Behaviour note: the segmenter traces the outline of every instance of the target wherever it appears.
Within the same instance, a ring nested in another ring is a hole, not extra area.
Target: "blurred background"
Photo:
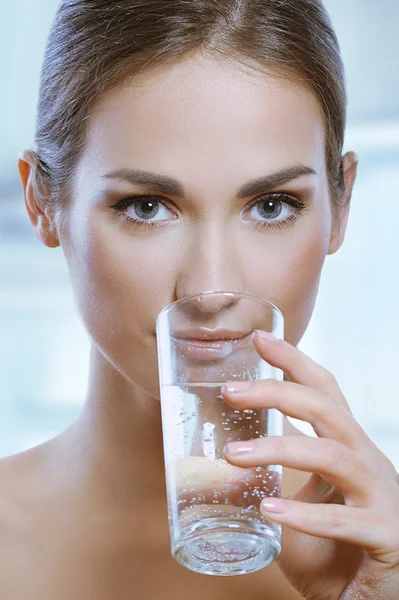
[[[399,177],[399,70],[396,65],[399,54],[399,1],[393,0],[325,0],[339,38],[346,68],[349,97],[348,127],[345,149],[358,151],[360,166],[345,243],[338,253],[326,259],[316,308],[308,329],[299,347],[336,376],[356,418],[371,438],[399,469],[399,378],[394,377],[399,360],[398,344],[399,270],[397,266],[399,253],[397,181]],[[1,72],[3,87],[0,101],[0,457],[12,454],[45,441],[64,429],[77,417],[85,397],[89,362],[89,339],[76,312],[62,248],[51,249],[42,245],[36,237],[25,209],[17,168],[17,159],[20,149],[33,147],[35,116],[40,71],[46,38],[59,0],[20,0],[2,4],[0,24]],[[315,434],[309,425],[291,418],[294,425],[310,435]]]

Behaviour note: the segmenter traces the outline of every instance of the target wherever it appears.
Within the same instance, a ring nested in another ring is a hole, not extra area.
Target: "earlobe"
[[[343,172],[345,188],[343,194],[336,204],[334,212],[334,217],[329,249],[327,253],[329,255],[333,254],[340,248],[343,243],[345,236],[350,209],[350,205],[353,188],[355,181],[357,172],[357,168],[359,160],[357,154],[354,152],[347,152],[342,159]]]
[[[38,223],[35,229],[37,237],[42,243],[48,247],[53,248],[60,246],[60,242],[56,233],[53,222],[46,217],[40,216],[38,220]]]
[[[350,202],[344,207],[339,207],[335,212],[334,221],[331,235],[330,239],[330,243],[327,255],[331,255],[337,252],[342,245],[345,237],[346,230],[350,209]]]
[[[25,149],[20,155],[18,161],[18,168],[23,189],[25,206],[30,220],[35,230],[36,235],[41,242],[48,247],[53,248],[60,246],[60,244],[52,217],[48,206],[46,206],[39,194],[37,188],[34,184],[37,166],[33,153]]]

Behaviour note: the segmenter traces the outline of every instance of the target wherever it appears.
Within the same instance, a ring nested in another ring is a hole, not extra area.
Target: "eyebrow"
[[[135,185],[141,185],[145,187],[167,195],[173,195],[180,198],[186,195],[183,184],[178,180],[172,177],[138,169],[121,168],[103,175],[104,179],[117,179],[125,181]],[[236,193],[236,197],[241,200],[253,195],[259,194],[269,189],[283,185],[293,180],[305,175],[316,175],[317,173],[313,168],[303,165],[295,165],[277,171],[268,175],[257,178],[248,182],[239,188]]]

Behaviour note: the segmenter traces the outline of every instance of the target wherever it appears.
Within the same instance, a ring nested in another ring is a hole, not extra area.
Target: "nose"
[[[215,295],[207,295],[207,293],[203,293],[199,295],[195,302],[195,305],[199,312],[208,313],[214,314],[219,312],[224,309],[228,308],[232,308],[240,299],[224,294],[219,293],[221,292],[231,292],[234,290],[208,290],[211,292],[219,292]]]
[[[218,223],[216,218],[206,230],[197,231],[197,234],[182,257],[183,267],[180,272],[176,287],[176,299],[198,296],[195,305],[199,312],[208,313],[216,313],[224,309],[230,308],[236,304],[238,300],[227,295],[207,296],[206,292],[223,292],[244,293],[244,271],[241,270],[239,257],[237,251],[237,243],[234,239],[234,232],[226,227],[224,223]]]

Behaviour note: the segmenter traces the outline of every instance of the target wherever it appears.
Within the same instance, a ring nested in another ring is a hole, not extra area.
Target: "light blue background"
[[[376,444],[399,466],[399,395],[398,362],[399,250],[397,181],[399,177],[399,70],[397,66],[399,51],[399,1],[392,0],[328,0],[327,5],[339,37],[346,66],[349,96],[349,117],[346,148],[356,150],[360,157],[360,170],[354,194],[346,241],[340,251],[326,260],[315,312],[300,347],[337,377],[357,419]],[[76,312],[62,250],[45,248],[36,238],[25,210],[17,170],[18,151],[32,146],[40,68],[45,42],[58,2],[51,0],[21,0],[1,7],[0,38],[2,91],[0,100],[0,456],[11,454],[32,446],[53,436],[66,427],[78,414],[86,392],[89,352],[89,340]],[[296,425],[311,434],[311,427],[294,421]]]

